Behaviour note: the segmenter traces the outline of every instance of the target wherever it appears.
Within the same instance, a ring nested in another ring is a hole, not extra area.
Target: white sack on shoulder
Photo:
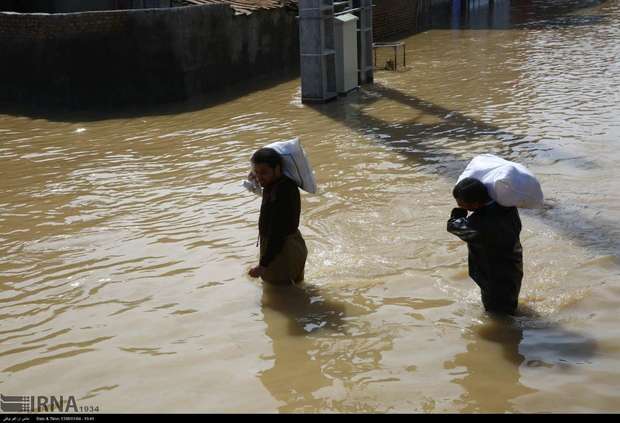
[[[480,180],[487,188],[492,199],[496,201],[501,205],[506,207],[529,208],[539,208],[543,207],[544,197],[540,184],[534,175],[524,166],[490,154],[484,154],[475,157],[468,165],[458,179],[457,183],[468,177]]]
[[[310,193],[315,194],[317,190],[316,182],[312,168],[298,137],[288,141],[275,142],[264,147],[271,148],[278,152],[282,158],[282,170],[284,174],[292,180],[303,190]],[[242,182],[242,186],[249,191],[262,196],[262,189],[256,180],[247,180]]]
[[[310,193],[316,193],[317,189],[313,171],[309,161],[298,138],[287,141],[275,142],[264,147],[271,148],[278,152],[282,156],[283,164],[283,173],[295,182],[303,190]]]

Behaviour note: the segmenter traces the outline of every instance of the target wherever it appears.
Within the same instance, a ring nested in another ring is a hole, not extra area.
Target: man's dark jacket
[[[512,313],[516,310],[523,272],[522,248],[519,237],[521,229],[521,223],[517,209],[513,207],[504,207],[494,202],[474,211],[468,218],[466,209],[454,208],[447,225],[447,230],[467,243],[469,252],[468,259],[470,277],[478,284],[481,289],[483,304],[488,311]]]

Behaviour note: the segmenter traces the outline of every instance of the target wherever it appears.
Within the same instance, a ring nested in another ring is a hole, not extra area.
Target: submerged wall
[[[295,11],[284,8],[266,11],[257,11],[247,16],[236,16],[227,5],[212,5],[165,9],[107,11],[64,14],[32,14],[0,13],[0,102],[76,108],[105,105],[150,104],[183,100],[262,75],[278,75],[297,69],[299,65],[299,46]]]

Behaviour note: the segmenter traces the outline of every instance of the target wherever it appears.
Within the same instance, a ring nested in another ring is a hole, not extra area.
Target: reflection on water
[[[523,0],[516,1],[505,0],[452,0],[449,13],[435,18],[434,28],[471,29],[477,30],[484,29],[504,30],[524,28],[533,29],[550,30],[600,24],[606,15],[584,15],[581,11],[588,6],[595,6],[607,0],[598,0],[584,1],[580,0],[570,1]],[[572,13],[579,13],[579,15],[569,15]]]
[[[450,28],[455,29],[461,29],[465,28],[476,29],[484,28],[503,29],[510,28],[513,15],[511,8],[511,3],[516,3],[509,0],[452,0],[450,14]],[[439,21],[433,26],[438,27],[443,27],[446,23]]]
[[[376,83],[329,104],[310,107],[300,104],[299,80],[282,81],[205,104],[101,115],[0,115],[0,382],[4,393],[46,395],[74,395],[110,411],[417,411],[421,412],[488,411],[617,411],[619,331],[617,321],[620,234],[617,190],[620,130],[620,1],[530,0],[452,3],[462,9],[435,29],[406,39],[409,71],[376,73]],[[526,164],[540,178],[547,198],[545,210],[522,211],[525,270],[520,308],[530,311],[508,323],[484,317],[477,287],[468,278],[465,246],[445,233],[445,222],[452,207],[451,184],[470,158],[479,153],[495,153]],[[319,195],[302,195],[302,230],[309,246],[306,285],[284,289],[258,286],[245,275],[255,260],[259,200],[241,188],[253,150],[270,142],[300,136],[316,171]]]
[[[467,341],[467,351],[456,355],[454,359],[444,364],[447,369],[454,369],[455,374],[460,375],[453,381],[464,388],[464,392],[456,403],[458,408],[464,412],[510,412],[515,411],[511,400],[536,391],[525,386],[520,382],[521,374],[519,368],[525,359],[519,352],[519,346],[523,339],[523,330],[510,320],[490,319],[487,323],[467,328],[464,337]],[[492,380],[502,380],[501,388],[497,390],[497,384]]]
[[[262,304],[263,315],[267,325],[266,334],[271,338],[273,347],[273,367],[259,374],[260,380],[276,399],[284,403],[278,410],[283,411],[309,411],[326,408],[322,401],[314,397],[313,393],[332,384],[330,378],[322,372],[325,363],[319,350],[318,339],[306,335],[313,332],[320,333],[343,330],[345,309],[343,305],[326,301],[317,289],[312,292],[308,287],[289,287],[281,288],[264,286]],[[290,336],[282,336],[283,332]]]
[[[316,286],[282,287],[263,286],[262,307],[267,336],[272,340],[273,356],[265,357],[274,363],[272,367],[260,373],[258,377],[274,398],[284,403],[277,409],[282,412],[295,412],[325,410],[344,412],[370,412],[381,408],[380,404],[367,404],[354,396],[360,384],[368,383],[363,376],[381,367],[381,352],[390,350],[392,346],[388,335],[379,332],[363,319],[376,308],[362,298],[362,292],[348,298],[346,303],[330,298]]]
[[[456,403],[460,410],[466,412],[513,412],[518,411],[514,404],[515,399],[538,391],[522,383],[522,368],[527,367],[532,369],[541,368],[553,369],[557,365],[564,371],[572,365],[590,363],[595,357],[597,346],[594,340],[578,333],[568,331],[558,324],[549,322],[535,312],[529,311],[526,315],[516,318],[504,318],[497,316],[490,316],[466,329],[464,337],[468,342],[467,351],[456,355],[454,359],[445,363],[446,369],[452,369],[458,377],[454,379],[455,383],[463,387],[464,392]],[[501,388],[497,389],[496,380],[501,380]]]

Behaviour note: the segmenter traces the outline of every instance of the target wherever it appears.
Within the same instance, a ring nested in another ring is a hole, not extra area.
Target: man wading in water
[[[253,170],[250,176],[255,178],[263,189],[259,221],[260,261],[258,266],[254,267],[249,271],[249,275],[254,278],[260,277],[265,281],[273,284],[282,285],[301,282],[304,277],[304,271],[307,254],[305,242],[298,229],[301,209],[300,194],[296,183],[282,173],[282,157],[272,148],[261,148],[254,153],[251,160]]]
[[[481,289],[482,302],[487,311],[497,314],[516,314],[523,273],[522,247],[520,241],[521,223],[517,208],[513,207],[504,207],[491,199],[484,184],[476,179],[465,178],[454,187],[453,195],[457,202],[458,207],[453,209],[446,230],[468,243],[468,252],[469,275]],[[473,212],[468,218],[468,210]]]

